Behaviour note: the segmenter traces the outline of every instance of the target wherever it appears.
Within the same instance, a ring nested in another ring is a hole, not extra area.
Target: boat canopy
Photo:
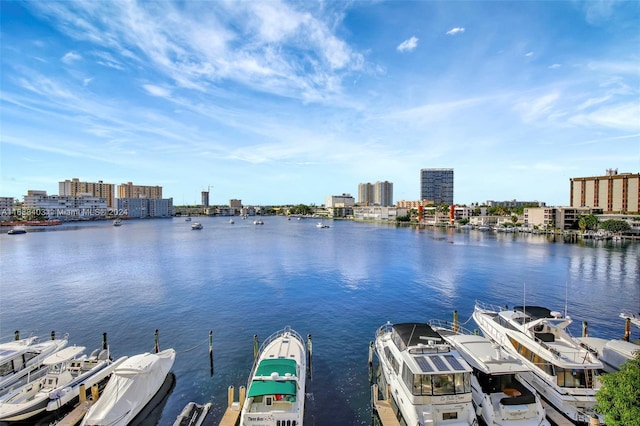
[[[76,357],[85,351],[86,348],[81,346],[75,346],[71,347],[68,347],[57,352],[51,355],[44,359],[43,365],[53,365],[65,362]]]
[[[296,395],[296,361],[292,359],[280,358],[275,359],[266,359],[261,361],[257,368],[254,376],[271,377],[268,379],[254,379],[250,386],[248,397],[267,395]]]
[[[430,341],[437,343],[442,343],[443,339],[437,332],[433,330],[429,324],[423,323],[401,323],[399,324],[394,324],[393,329],[394,335],[400,339],[401,343],[394,340],[401,351],[407,348],[407,347],[416,346],[420,344],[426,345]]]
[[[296,395],[296,382],[292,380],[277,381],[273,380],[253,380],[248,393],[248,397],[251,397],[267,395]]]
[[[552,319],[556,318],[551,310],[545,307],[537,306],[514,306],[514,311],[522,312],[528,315],[535,320],[536,319],[548,318]]]
[[[296,376],[296,361],[292,359],[280,358],[275,359],[266,359],[261,361],[258,366],[256,371],[255,376],[271,376],[275,372],[279,376],[283,378],[286,374],[290,374],[292,376]]]

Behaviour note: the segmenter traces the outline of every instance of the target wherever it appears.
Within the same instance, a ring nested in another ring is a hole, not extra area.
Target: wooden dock
[[[245,387],[241,386],[239,389],[239,402],[234,401],[234,387],[229,385],[228,392],[228,405],[226,410],[218,426],[234,426],[238,425],[242,408],[244,402],[246,391]]]
[[[79,424],[95,401],[89,400],[76,406],[71,412],[67,413],[63,419],[56,423],[56,426],[75,426]]]
[[[547,418],[553,426],[575,426],[572,422],[566,418],[552,406],[544,400],[545,399],[540,398]]]
[[[372,387],[372,408],[374,409],[378,416],[382,425],[385,426],[401,426],[392,407],[388,400],[388,396],[383,400],[378,399],[378,385],[374,384]]]

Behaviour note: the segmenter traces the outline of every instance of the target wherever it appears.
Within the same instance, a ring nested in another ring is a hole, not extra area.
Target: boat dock
[[[63,419],[56,423],[57,426],[75,426],[81,423],[82,420],[90,408],[99,397],[99,390],[97,385],[94,385],[91,389],[92,399],[87,399],[85,386],[80,384],[80,402],[73,410],[65,415]]]
[[[239,422],[240,415],[242,408],[243,403],[245,399],[246,389],[243,385],[239,389],[239,400],[237,403],[234,399],[234,387],[229,385],[228,392],[228,403],[227,408],[218,426],[236,426]]]
[[[372,408],[377,414],[381,422],[382,426],[400,426],[399,422],[394,411],[389,402],[388,391],[386,394],[387,397],[383,400],[378,398],[378,385],[374,384],[372,387]]]

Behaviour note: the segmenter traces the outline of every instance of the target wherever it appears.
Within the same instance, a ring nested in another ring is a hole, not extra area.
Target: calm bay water
[[[160,349],[174,347],[177,353],[174,369],[176,384],[159,415],[158,425],[171,425],[187,402],[213,402],[213,420],[217,425],[227,405],[227,387],[245,385],[253,360],[253,334],[262,339],[287,325],[313,338],[313,379],[308,383],[307,423],[318,425],[371,424],[367,350],[377,328],[385,322],[426,321],[435,318],[451,320],[453,310],[458,310],[461,323],[469,319],[476,299],[497,305],[538,304],[563,312],[565,307],[574,320],[570,331],[579,336],[582,321],[588,321],[590,335],[611,338],[622,337],[625,322],[617,316],[624,309],[640,311],[640,244],[594,242],[586,244],[551,242],[544,236],[483,233],[476,231],[436,230],[336,221],[327,229],[316,229],[316,221],[266,217],[263,226],[252,225],[252,218],[229,224],[228,218],[197,218],[205,228],[194,232],[183,218],[127,221],[119,228],[109,222],[66,225],[21,235],[0,235],[0,335],[6,340],[18,329],[23,336],[33,333],[47,338],[51,330],[69,334],[70,343],[95,348],[101,344],[102,333],[106,331],[114,358],[153,350],[155,329],[159,329]],[[208,330],[214,334],[214,376],[210,376],[208,353]],[[465,327],[476,329],[472,319]],[[631,331],[638,339],[638,328]]]

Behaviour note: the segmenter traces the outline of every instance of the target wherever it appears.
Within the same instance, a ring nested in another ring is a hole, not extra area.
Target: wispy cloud
[[[446,32],[447,35],[455,35],[460,34],[465,32],[465,28],[463,27],[455,27]]]
[[[399,45],[397,46],[397,50],[401,52],[411,51],[415,49],[417,47],[419,39],[417,37],[413,36],[412,37],[404,41]]]
[[[68,52],[63,56],[61,60],[66,63],[69,64],[71,63],[82,59],[82,56],[74,52]]]
[[[143,87],[148,93],[154,96],[167,98],[171,96],[171,92],[169,89],[155,85],[149,84],[144,84]]]

